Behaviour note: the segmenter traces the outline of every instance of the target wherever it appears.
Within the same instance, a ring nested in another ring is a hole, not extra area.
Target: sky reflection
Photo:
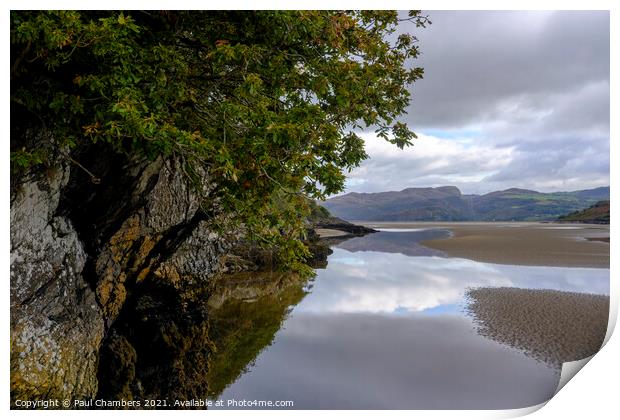
[[[336,248],[330,257],[327,269],[319,270],[311,296],[307,297],[295,310],[299,312],[379,313],[421,312],[447,305],[452,305],[451,309],[437,312],[454,312],[462,302],[467,288],[476,287],[512,287],[549,289],[603,294],[609,294],[609,269],[514,266],[484,263],[465,259],[421,256],[411,257],[402,254],[370,251],[356,252]]]
[[[559,371],[553,370],[515,350],[478,336],[467,318],[447,315],[428,317],[417,316],[397,317],[372,314],[315,314],[295,312],[278,334],[274,344],[260,355],[253,367],[221,395],[221,399],[293,400],[295,409],[502,409],[526,407],[546,401],[552,396],[559,380]]]
[[[330,255],[326,269],[317,270],[317,276],[308,288],[310,292],[292,311],[272,342],[238,380],[223,392],[219,399],[293,400],[295,409],[498,409],[521,408],[541,403],[552,397],[559,379],[559,370],[527,356],[521,351],[488,339],[476,333],[473,322],[463,311],[465,290],[474,287],[496,287],[545,288],[567,291],[609,294],[609,269],[537,267],[490,264],[463,259],[441,257],[429,252],[417,242],[432,235],[443,235],[445,231],[418,232],[383,232],[343,242]]]

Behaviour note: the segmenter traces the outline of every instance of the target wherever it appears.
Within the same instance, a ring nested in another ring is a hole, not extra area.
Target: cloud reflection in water
[[[401,254],[369,251],[353,253],[336,247],[326,270],[319,270],[313,293],[296,308],[297,312],[385,313],[420,312],[446,305],[454,305],[462,303],[466,289],[473,287],[499,287],[548,288],[560,290],[609,294],[609,270],[602,269],[513,266],[483,263],[464,259],[435,257],[409,257]]]

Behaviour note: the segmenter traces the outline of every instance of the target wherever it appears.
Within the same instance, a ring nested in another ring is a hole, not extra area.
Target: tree
[[[262,242],[281,245],[287,261],[296,261],[306,252],[299,241],[303,226],[302,220],[308,209],[305,197],[320,198],[343,190],[345,173],[367,157],[362,139],[353,131],[366,127],[375,128],[379,136],[403,149],[416,136],[398,119],[410,101],[407,86],[423,76],[420,67],[407,68],[406,61],[419,55],[416,39],[412,34],[393,35],[400,19],[395,11],[189,11],[162,12],[132,11],[45,11],[11,12],[11,107],[25,110],[52,130],[59,147],[72,149],[93,142],[105,142],[119,151],[154,158],[161,155],[183,160],[188,176],[196,178],[200,165],[219,180],[216,194],[230,213]],[[26,171],[49,160],[44,148],[36,146],[14,148],[11,155],[13,171]],[[412,11],[407,19],[422,28],[429,22],[419,11]]]

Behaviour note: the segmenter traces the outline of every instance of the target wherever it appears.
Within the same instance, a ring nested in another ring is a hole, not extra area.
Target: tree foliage
[[[343,190],[345,173],[367,157],[362,139],[354,132],[371,126],[379,136],[403,149],[415,135],[398,119],[410,101],[407,85],[422,77],[423,69],[406,64],[419,54],[415,36],[409,34],[395,35],[400,16],[394,11],[181,11],[169,12],[137,11],[34,11],[11,13],[11,107],[21,107],[51,128],[60,146],[72,148],[90,142],[104,142],[120,152],[141,154],[148,157],[174,156],[184,162],[189,175],[200,173],[194,169],[203,165],[218,181],[217,194],[224,206],[264,242],[283,243],[293,261],[305,252],[298,242],[307,208],[305,197],[320,198]],[[45,153],[34,147],[12,150],[12,166],[17,169],[45,163]],[[420,12],[412,11],[407,19],[422,27],[429,22]]]

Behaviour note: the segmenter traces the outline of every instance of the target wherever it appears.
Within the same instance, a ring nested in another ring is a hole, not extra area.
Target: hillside
[[[609,187],[602,187],[594,189],[569,192],[543,193],[531,190],[513,188],[481,195],[464,195],[454,185],[434,188],[408,188],[398,192],[394,191],[375,193],[350,193],[329,199],[322,204],[335,216],[348,220],[403,221],[523,221],[554,220],[561,216],[590,206],[599,201],[609,199]]]
[[[610,224],[610,201],[600,201],[595,204],[585,209],[578,211],[576,211],[558,218],[559,221],[570,222],[593,223],[606,224]]]

